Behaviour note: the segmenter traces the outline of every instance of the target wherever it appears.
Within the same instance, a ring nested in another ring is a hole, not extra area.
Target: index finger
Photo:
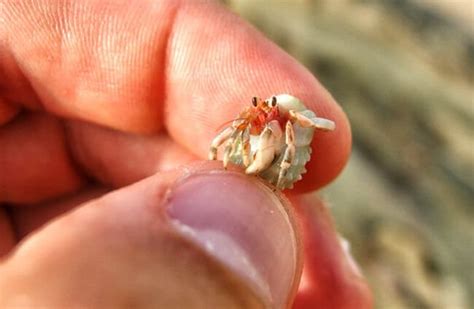
[[[205,157],[209,143],[220,124],[235,117],[242,108],[248,105],[252,96],[264,97],[281,93],[289,93],[301,99],[320,116],[334,120],[337,128],[334,132],[317,134],[313,143],[314,157],[308,165],[308,173],[298,186],[302,191],[319,187],[334,178],[344,166],[350,150],[350,135],[348,123],[342,111],[327,92],[308,71],[249,25],[214,2],[188,1],[137,1],[132,7],[126,2],[91,1],[68,1],[61,2],[51,1],[36,2],[20,1],[6,2],[0,40],[8,43],[2,48],[6,56],[0,59],[0,82],[5,90],[0,93],[6,102],[18,102],[17,94],[22,92],[22,103],[35,107],[39,101],[47,110],[63,116],[82,119],[126,131],[151,132],[158,130],[163,124],[174,139],[197,155]],[[24,92],[29,92],[30,101]]]

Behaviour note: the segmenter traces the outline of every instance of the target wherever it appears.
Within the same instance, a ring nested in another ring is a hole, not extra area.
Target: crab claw
[[[217,150],[219,146],[223,144],[226,140],[228,140],[232,133],[234,128],[228,127],[216,136],[212,141],[208,156],[209,160],[216,160],[217,158]]]
[[[289,111],[290,118],[297,122],[299,125],[305,128],[309,128],[309,127],[326,131],[331,131],[335,129],[335,123],[331,120],[323,118],[317,117],[309,118],[299,113],[292,110]]]
[[[245,173],[248,174],[256,174],[270,166],[276,154],[275,140],[275,136],[271,128],[267,126],[263,131],[260,136],[258,148],[255,154],[253,162],[246,168]]]

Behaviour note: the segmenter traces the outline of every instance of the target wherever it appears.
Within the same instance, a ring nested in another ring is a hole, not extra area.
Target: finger
[[[321,201],[313,196],[291,197],[296,206],[303,228],[303,242],[305,246],[305,251],[303,275],[293,308],[372,308],[372,298],[370,290],[358,267],[349,253],[349,248],[341,243],[342,238],[338,236],[328,210]]]
[[[86,173],[102,183],[115,187],[119,187],[127,185],[152,175],[159,171],[166,171],[196,160],[197,157],[172,140],[166,133],[162,132],[152,135],[140,135],[122,132],[79,121],[71,121],[66,124],[71,152],[76,162]]]
[[[66,145],[66,140],[62,126],[56,118],[38,113],[26,114],[5,126],[0,128],[0,201],[25,204],[73,192],[80,188],[84,181],[80,176],[69,156]]]
[[[28,306],[61,307],[116,307],[125,306],[140,307],[146,305],[152,307],[201,307],[216,308],[239,307],[251,308],[264,306],[285,307],[291,300],[299,274],[299,251],[293,217],[286,202],[254,178],[248,178],[237,172],[215,172],[215,164],[190,167],[157,175],[88,203],[61,217],[29,237],[17,249],[0,267],[0,307]]]
[[[33,205],[29,205],[29,207],[11,207],[10,212],[11,220],[11,224],[16,235],[18,241],[22,240],[25,237],[32,232],[38,229],[50,221],[64,214],[78,206],[84,203],[99,197],[110,191],[103,187],[98,186],[94,187],[90,186],[89,187],[81,189],[81,191],[55,200]]]
[[[164,95],[163,86],[164,66],[167,37],[178,1],[154,1],[142,0],[131,5],[127,2],[106,2],[98,0],[82,1],[25,1],[3,1],[0,22],[0,42],[9,42],[0,47],[1,54],[5,54],[0,60],[0,67],[4,67],[6,77],[0,81],[4,89],[2,95],[32,107],[37,107],[40,103],[47,109],[63,116],[84,119],[116,128],[150,132],[156,130],[161,124],[161,102]],[[26,77],[27,82],[17,82]],[[37,95],[42,103],[34,100]],[[21,94],[23,100],[17,97]]]
[[[196,1],[182,2],[157,2],[143,0],[132,8],[125,3],[107,7],[102,1],[66,2],[57,7],[59,2],[40,2],[40,9],[32,11],[27,5],[14,10],[7,6],[5,33],[17,35],[9,46],[46,108],[59,114],[101,123],[115,128],[143,132],[157,129],[162,124],[161,109],[165,108],[165,123],[171,136],[197,155],[204,158],[209,144],[216,130],[222,123],[235,117],[253,95],[264,96],[288,92],[300,98],[321,117],[326,117],[336,122],[337,129],[333,132],[318,135],[312,146],[319,155],[313,158],[304,181],[299,184],[300,190],[309,190],[324,185],[336,176],[344,166],[350,150],[350,135],[348,123],[342,111],[323,87],[302,66],[244,22],[214,3]],[[38,35],[31,41],[30,31],[33,27]]]
[[[117,131],[78,121],[71,121],[65,125],[54,117],[38,113],[26,114],[0,129],[0,196],[0,200],[16,204],[14,205],[36,204],[46,200],[70,194],[79,190],[85,183],[84,174],[104,184],[114,187],[124,186],[149,176],[157,172],[173,168],[196,159],[193,155],[174,142],[164,133],[144,136]]]

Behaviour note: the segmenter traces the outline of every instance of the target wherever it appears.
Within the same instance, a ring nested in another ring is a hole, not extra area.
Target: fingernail
[[[285,307],[295,284],[295,275],[298,271],[297,246],[294,228],[290,217],[281,200],[267,187],[256,180],[235,172],[215,172],[189,176],[174,189],[169,197],[167,211],[172,222],[178,231],[190,239],[244,280],[272,307]]]

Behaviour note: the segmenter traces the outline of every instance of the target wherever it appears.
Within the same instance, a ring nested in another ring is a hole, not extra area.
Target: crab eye
[[[274,95],[272,98],[271,105],[273,107],[275,107],[277,103],[277,99]]]
[[[255,107],[257,107],[258,103],[257,101],[257,97],[253,97],[252,100],[252,105]]]

